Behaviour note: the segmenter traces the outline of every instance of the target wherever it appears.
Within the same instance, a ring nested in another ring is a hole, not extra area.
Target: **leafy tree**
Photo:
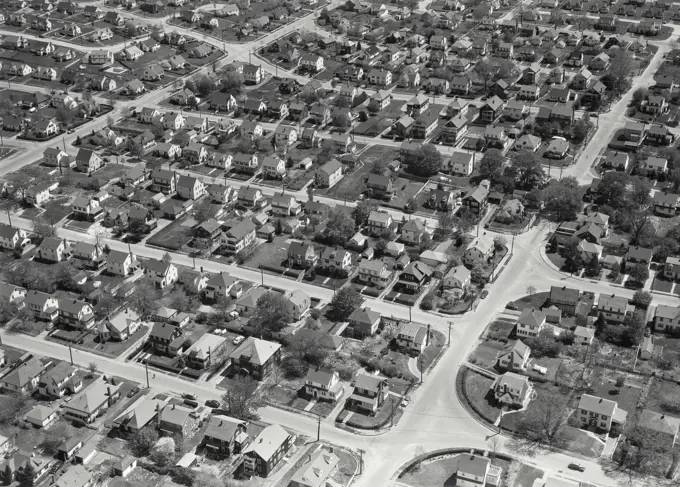
[[[572,132],[572,138],[575,142],[579,143],[585,140],[589,133],[592,128],[592,123],[587,119],[585,114],[584,117],[576,121],[573,127]]]
[[[183,286],[175,286],[168,296],[170,302],[173,308],[180,312],[190,312],[195,310],[199,304],[198,300],[195,294],[192,295],[188,294]]]
[[[364,200],[357,203],[352,213],[354,217],[356,226],[361,226],[366,223],[371,212],[378,209],[378,205],[374,202]]]
[[[64,421],[58,421],[58,422],[45,431],[44,439],[40,445],[45,452],[51,456],[56,455],[59,447],[67,438],[71,438],[73,434],[73,429],[69,424]]]
[[[163,437],[158,440],[151,450],[150,457],[156,466],[161,467],[167,467],[174,464],[176,455],[176,447],[174,439],[170,437]]]
[[[36,474],[35,468],[31,462],[28,462],[23,468],[17,469],[16,474],[16,479],[20,485],[33,485]]]
[[[494,80],[497,75],[499,71],[499,65],[484,58],[475,64],[474,70],[478,77],[484,84],[484,91],[488,94],[488,86],[490,82]]]
[[[646,178],[633,178],[633,184],[632,201],[637,204],[639,208],[647,207],[651,201],[650,193],[652,188],[651,182]]]
[[[13,303],[11,303],[7,300],[0,300],[0,326],[3,326],[8,323],[11,319],[15,317],[18,311],[18,307]]]
[[[629,277],[639,284],[643,284],[648,279],[649,275],[649,270],[647,266],[642,264],[638,264],[633,266],[629,272]]]
[[[597,188],[598,196],[604,200],[604,203],[616,208],[623,204],[625,200],[629,178],[628,174],[624,172],[614,171],[609,171],[604,174],[601,183]]]
[[[631,237],[630,242],[631,245],[639,245],[646,239],[648,235],[654,232],[654,228],[651,223],[651,215],[645,211],[630,209],[626,209],[622,214],[623,219],[628,226],[628,230]]]
[[[210,198],[205,198],[194,206],[192,212],[195,220],[200,223],[204,222],[210,219],[215,217],[217,213],[217,208],[211,204]]]
[[[501,251],[507,247],[507,239],[500,235],[495,237],[493,241],[494,243],[494,247],[496,251]]]
[[[287,303],[286,299],[282,294],[275,292],[268,292],[260,297],[257,302],[257,309],[255,315],[251,320],[251,324],[260,331],[265,330],[269,332],[274,332],[282,330],[286,325],[294,320],[293,314]]]
[[[541,444],[545,444],[551,447],[561,445],[565,440],[564,428],[567,424],[569,414],[567,406],[567,396],[560,394],[540,394],[532,406],[533,414],[523,414],[516,427],[516,431],[520,431],[531,441]]]
[[[221,91],[231,93],[232,95],[240,93],[242,89],[244,83],[244,79],[243,74],[236,71],[227,71],[221,81]]]
[[[137,457],[141,457],[146,456],[150,453],[152,448],[158,440],[159,436],[157,430],[150,428],[144,428],[133,435],[128,442],[128,447],[133,455]]]
[[[16,420],[22,412],[22,409],[26,406],[28,398],[20,394],[10,394],[6,395],[0,396],[0,425],[6,425],[10,424]]]
[[[677,253],[680,249],[680,245],[677,240],[671,238],[665,237],[661,241],[655,249],[655,257],[661,262],[665,262],[668,257],[672,256]]]
[[[197,88],[199,93],[204,96],[208,96],[215,88],[215,85],[211,78],[203,77],[197,84]]]
[[[33,227],[32,229],[33,233],[39,237],[46,238],[55,236],[56,234],[54,227],[50,224],[40,220],[36,219],[33,222]]]
[[[504,154],[499,149],[490,149],[485,152],[480,164],[479,171],[481,176],[492,181],[496,181],[501,177],[503,170],[505,158]]]
[[[333,114],[331,124],[342,129],[347,129],[350,124],[349,119],[343,111],[338,111]]]
[[[158,291],[154,283],[147,277],[146,277],[139,280],[134,292],[128,299],[128,303],[131,309],[138,313],[140,317],[149,317],[157,309],[158,305],[157,303],[159,295]]]
[[[512,158],[511,168],[516,172],[516,181],[523,187],[529,187],[534,185],[534,181],[543,177],[544,173],[540,160],[534,152],[528,151],[519,151]]]
[[[588,262],[585,269],[586,275],[590,277],[594,277],[599,276],[601,270],[601,266],[599,260],[597,256],[593,256]]]
[[[643,309],[647,309],[650,305],[652,301],[652,295],[648,292],[643,291],[639,290],[634,293],[632,300],[632,304],[639,308]]]
[[[574,220],[580,211],[582,206],[581,199],[582,192],[579,187],[578,181],[573,177],[565,177],[558,181],[553,182],[546,188],[544,193],[546,210],[555,215],[556,219],[563,221],[566,220]]]
[[[441,154],[435,146],[431,144],[423,144],[416,153],[407,160],[410,171],[417,175],[424,176],[431,176],[436,174],[441,170],[442,158]]]
[[[337,292],[336,292],[329,305],[329,316],[336,321],[343,321],[347,320],[354,310],[360,307],[363,302],[363,299],[360,293],[351,287],[346,287]]]
[[[556,341],[554,336],[550,330],[542,330],[537,337],[527,339],[526,343],[532,350],[532,355],[538,358],[547,357],[554,358],[558,357],[562,347],[560,343]]]
[[[250,377],[242,377],[230,385],[228,390],[222,397],[222,405],[227,415],[234,418],[246,421],[258,420],[259,416],[256,411],[265,404],[260,394],[254,392],[258,385]]]
[[[286,342],[289,353],[299,359],[313,366],[322,366],[328,356],[328,349],[323,346],[321,342],[321,335],[316,333],[307,333],[302,331],[295,334],[288,335]]]
[[[351,238],[354,233],[355,227],[355,221],[353,221],[351,215],[338,206],[331,208],[328,214],[329,218],[326,227],[327,234],[334,239],[338,240]]]

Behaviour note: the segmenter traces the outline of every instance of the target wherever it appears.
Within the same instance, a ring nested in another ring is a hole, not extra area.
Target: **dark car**
[[[487,297],[488,295],[488,291],[486,290],[484,290],[481,295],[481,299],[483,299]]]
[[[569,469],[576,470],[580,472],[584,472],[585,471],[585,467],[581,466],[580,464],[570,463],[568,466]]]
[[[207,406],[211,408],[219,408],[220,406],[220,402],[216,400],[207,400],[205,404]]]
[[[127,397],[132,397],[139,392],[140,392],[140,388],[139,387],[135,387],[129,391],[127,395]]]

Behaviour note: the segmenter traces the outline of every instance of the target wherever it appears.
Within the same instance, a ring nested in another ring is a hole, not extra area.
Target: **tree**
[[[435,146],[431,144],[423,144],[414,155],[409,157],[407,161],[408,163],[409,171],[417,175],[424,176],[431,176],[436,174],[441,170],[442,158],[441,154]]]
[[[474,68],[475,72],[480,80],[484,83],[484,91],[488,94],[488,86],[490,82],[494,80],[499,71],[499,66],[496,64],[489,61],[489,60],[485,58],[476,63]]]
[[[259,420],[259,416],[256,411],[264,404],[261,395],[255,391],[257,384],[252,378],[239,376],[238,380],[231,384],[228,390],[222,397],[222,405],[225,410],[225,414],[231,417],[245,421]]]
[[[376,202],[364,200],[357,203],[353,210],[352,214],[355,220],[355,226],[361,226],[365,224],[371,212],[378,209]]]
[[[498,65],[498,69],[494,77],[497,80],[501,79],[506,81],[509,83],[514,82],[518,77],[520,73],[516,63],[512,61],[506,60],[502,60]],[[511,38],[515,37],[510,33]]]
[[[547,357],[556,358],[559,354],[562,348],[560,343],[556,341],[551,331],[544,329],[539,334],[537,337],[527,339],[526,343],[532,350],[532,355],[537,358]]]
[[[33,485],[36,474],[35,468],[32,462],[27,462],[24,468],[16,470],[16,479],[20,485]]]
[[[346,321],[355,309],[359,308],[363,302],[361,294],[352,287],[345,287],[336,292],[329,305],[329,316],[336,321]]]
[[[452,212],[441,212],[438,219],[437,231],[442,239],[448,238],[450,234],[456,227],[456,223],[457,219]]]
[[[485,152],[480,164],[479,171],[481,176],[492,181],[498,180],[502,175],[505,157],[501,151],[497,149],[490,149]]]
[[[176,447],[174,439],[170,437],[163,437],[158,440],[151,450],[150,457],[156,466],[161,467],[167,467],[174,464],[176,455],[175,451]]]
[[[152,428],[144,428],[133,435],[127,444],[132,454],[137,457],[141,457],[146,456],[150,453],[152,448],[159,438],[158,432]]]
[[[608,74],[613,77],[615,81],[612,88],[615,93],[623,93],[628,89],[636,62],[633,55],[630,51],[621,51],[617,53],[616,57],[609,70]]]
[[[349,119],[343,111],[339,110],[334,113],[331,121],[333,125],[339,128],[343,129],[347,129],[350,124]]]
[[[316,333],[311,333],[300,331],[298,333],[287,335],[286,342],[289,353],[298,359],[316,367],[322,366],[327,358],[329,353],[327,348],[324,347],[321,341],[321,335]]]
[[[649,270],[647,266],[643,264],[638,264],[633,266],[629,272],[630,278],[641,285],[645,283],[649,276]]]
[[[589,119],[585,118],[587,115],[585,113],[584,117],[576,121],[573,127],[572,132],[572,139],[577,143],[584,141],[592,128],[592,124]]]
[[[532,295],[536,292],[536,288],[532,285],[528,285],[526,289],[526,292],[528,292],[530,296],[534,296]]]
[[[172,303],[173,308],[180,312],[189,312],[194,311],[198,307],[199,303],[195,294],[192,295],[188,294],[183,286],[175,286],[168,296],[169,302]]]
[[[215,217],[217,213],[217,208],[212,205],[210,198],[205,198],[194,206],[192,211],[195,220],[200,223],[204,222],[210,219]]]
[[[574,220],[581,209],[582,205],[581,199],[582,197],[582,192],[579,187],[578,181],[573,177],[565,177],[558,181],[552,182],[545,190],[544,194],[546,210],[553,214],[557,220],[563,221],[566,220]]]
[[[139,280],[134,292],[128,299],[128,303],[131,309],[138,313],[141,318],[149,317],[157,309],[158,291],[154,283],[147,277],[146,277]]]
[[[544,175],[544,173],[541,162],[536,153],[529,151],[521,151],[516,153],[512,158],[511,167],[516,173],[516,179],[520,186],[527,188],[533,186],[536,180],[540,180]]]
[[[633,178],[633,184],[632,201],[637,204],[639,208],[644,208],[648,206],[651,200],[650,191],[651,193],[652,185],[648,178]]]
[[[57,109],[55,114],[58,121],[64,125],[68,125],[72,122],[74,117],[74,113],[70,110],[65,107],[61,107]]]
[[[507,239],[504,237],[499,235],[495,237],[493,241],[494,243],[494,247],[496,251],[501,251],[507,247]]]
[[[632,95],[632,100],[634,104],[638,107],[639,107],[641,102],[647,99],[648,93],[648,89],[644,87],[642,87],[635,90]]]
[[[286,299],[282,294],[275,292],[268,292],[260,297],[257,301],[257,309],[255,315],[251,320],[251,324],[260,331],[276,332],[281,330],[289,323],[294,321],[294,317]]]
[[[347,239],[351,238],[354,233],[355,225],[355,221],[353,221],[351,215],[347,212],[342,210],[340,206],[336,206],[331,208],[328,214],[328,221],[326,226],[326,230],[329,236],[336,240]]]
[[[91,374],[95,374],[98,370],[98,364],[95,362],[90,362],[88,365],[88,370],[90,373]]]
[[[628,209],[622,212],[623,220],[627,223],[631,237],[630,242],[631,245],[640,245],[647,235],[655,231],[651,223],[651,215],[644,211],[632,209]]]
[[[585,271],[586,275],[590,277],[598,277],[601,271],[601,266],[598,257],[594,255],[587,263]]]
[[[204,96],[207,96],[214,90],[215,86],[214,82],[209,77],[203,77],[197,84],[197,88],[199,93]]]
[[[568,419],[569,415],[567,407],[567,396],[560,394],[540,394],[532,407],[533,413],[529,415],[523,415],[516,426],[516,431],[520,431],[531,441],[541,444],[545,444],[551,447],[560,445],[564,439],[563,431]]]
[[[605,203],[615,208],[617,208],[625,202],[625,198],[629,181],[629,177],[627,173],[618,171],[608,171],[603,176],[602,181],[597,190],[599,197],[603,199]]]
[[[634,293],[632,300],[632,303],[637,307],[643,309],[648,309],[652,301],[652,295],[648,292],[643,291],[639,290]]]
[[[45,452],[51,456],[56,455],[59,447],[67,438],[71,438],[73,435],[73,429],[69,424],[64,421],[59,421],[48,429],[45,429],[44,439],[40,445]]]
[[[244,79],[243,74],[236,71],[227,71],[221,81],[221,91],[231,93],[232,95],[240,93],[242,89],[244,83]]]

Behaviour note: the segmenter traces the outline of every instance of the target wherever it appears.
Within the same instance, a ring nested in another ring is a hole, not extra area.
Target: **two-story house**
[[[370,260],[366,259],[362,259],[359,264],[359,269],[358,280],[366,284],[370,284],[376,286],[381,289],[387,286],[391,277],[391,272],[387,270],[386,264],[380,259]]]
[[[244,421],[222,415],[212,415],[209,421],[201,445],[205,447],[208,451],[223,457],[228,457],[232,455],[241,453],[250,443],[251,439],[248,433],[248,424]]]
[[[177,267],[168,260],[149,259],[146,264],[146,273],[158,289],[165,289],[173,286],[178,279],[178,272]]]
[[[384,403],[389,393],[389,385],[385,377],[370,375],[363,373],[359,373],[356,378],[353,392],[347,401],[347,408],[353,410],[360,414],[364,414],[374,416]]]
[[[603,316],[606,321],[617,323],[623,323],[628,313],[632,312],[632,307],[629,303],[627,298],[622,296],[608,295],[601,293],[598,298],[596,309],[597,314]]]
[[[532,350],[519,339],[509,344],[500,352],[497,361],[498,367],[506,370],[519,371],[525,370]]]
[[[317,368],[310,368],[307,373],[304,380],[305,393],[310,397],[318,400],[334,402],[338,400],[342,394],[344,390],[342,383],[339,378],[338,372],[329,369]]]
[[[257,475],[266,478],[283,459],[293,444],[293,437],[284,429],[278,423],[264,428],[256,438],[247,446],[243,452],[243,470],[246,475]]]
[[[69,255],[65,240],[55,237],[48,237],[43,239],[38,249],[39,258],[44,261],[57,263],[68,259]]]
[[[274,364],[280,360],[281,350],[281,345],[277,343],[259,339],[254,337],[247,337],[230,355],[232,369],[236,372],[246,373],[253,378],[257,380],[261,380],[268,376]]]
[[[533,394],[533,387],[527,377],[511,372],[506,372],[495,380],[492,385],[491,389],[497,401],[508,406],[520,408],[526,406],[531,399]]]
[[[138,262],[134,254],[130,252],[124,252],[116,250],[111,250],[107,256],[106,263],[106,270],[108,274],[119,276],[126,277],[133,273],[138,266]]]
[[[287,257],[289,266],[301,268],[311,268],[315,267],[318,260],[318,255],[313,246],[309,242],[291,241],[288,248]]]
[[[617,423],[621,425],[626,422],[627,412],[619,408],[617,402],[588,394],[583,394],[576,410],[578,414],[578,419],[582,428],[594,427],[596,430],[603,431],[608,433],[611,429],[613,424]]]
[[[394,222],[390,214],[386,212],[377,210],[374,210],[370,212],[367,222],[367,229],[370,235],[375,236],[381,236],[385,232],[391,230]]]
[[[399,329],[395,339],[396,345],[410,355],[416,356],[422,353],[429,344],[429,327],[422,326],[414,323],[409,322],[403,324]]]
[[[369,308],[356,308],[348,318],[349,325],[353,332],[353,336],[360,338],[371,336],[376,332],[382,320],[380,313],[374,311]]]
[[[541,311],[529,308],[525,308],[522,312],[518,320],[516,334],[521,337],[537,337],[540,333],[542,328],[545,324],[546,320],[545,314]]]

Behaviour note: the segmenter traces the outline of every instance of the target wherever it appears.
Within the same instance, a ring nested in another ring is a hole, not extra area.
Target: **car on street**
[[[570,463],[568,466],[568,468],[572,470],[576,470],[580,472],[584,472],[585,471],[585,467],[581,466],[580,464]]]
[[[411,397],[407,396],[402,399],[400,406],[404,408],[407,407],[410,402],[410,398]]]
[[[205,403],[206,406],[213,408],[219,408],[220,406],[220,402],[216,400],[207,400]]]
[[[488,295],[488,291],[486,290],[484,290],[481,295],[481,299],[483,299],[487,297]]]
[[[181,395],[183,396],[182,397],[186,399],[193,400],[195,401],[197,398],[196,394],[190,393],[185,393]]]
[[[140,392],[140,388],[139,387],[135,387],[129,391],[127,395],[127,397],[132,397],[139,392]]]
[[[233,345],[238,345],[244,341],[245,337],[241,335],[235,337],[233,341]]]

